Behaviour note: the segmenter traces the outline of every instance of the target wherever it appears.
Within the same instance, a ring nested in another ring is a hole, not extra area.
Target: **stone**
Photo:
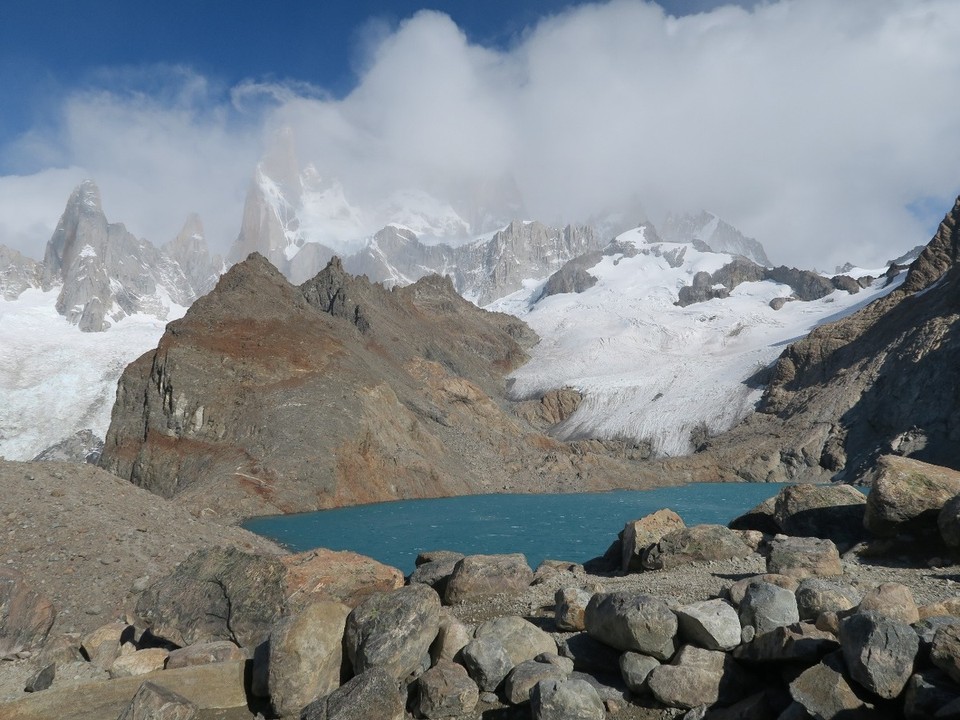
[[[52,684],[56,676],[56,663],[51,663],[43,667],[30,678],[24,688],[24,692],[37,692],[48,689]]]
[[[627,651],[620,656],[619,664],[622,678],[630,691],[638,695],[646,695],[649,691],[647,680],[650,674],[655,668],[660,666],[660,662],[648,655]]]
[[[837,613],[846,611],[856,607],[862,599],[862,594],[848,584],[816,578],[805,578],[800,583],[795,593],[801,620],[815,620],[822,612],[832,612]]]
[[[663,600],[649,595],[621,591],[595,594],[588,605],[585,614],[585,623],[587,631],[592,637],[618,650],[631,650],[650,655],[660,660],[668,660],[675,651],[678,626],[677,618]]]
[[[742,601],[748,587],[753,584],[763,582],[775,585],[779,587],[785,588],[793,592],[799,587],[799,579],[790,576],[773,573],[765,573],[741,579],[733,583],[727,590],[727,596],[734,606],[738,608]]]
[[[685,527],[684,522],[677,513],[669,509],[661,509],[653,513],[625,524],[621,540],[621,571],[626,572],[633,572],[642,570],[642,558],[646,550],[660,541],[668,532]]]
[[[169,574],[145,590],[136,604],[136,613],[153,634],[183,646],[205,641],[228,640],[242,647],[253,648],[267,637],[273,624],[281,615],[285,607],[284,565],[276,558],[245,553],[233,548],[213,547],[195,551]]]
[[[507,651],[498,638],[491,636],[481,638],[476,638],[466,645],[461,652],[461,658],[470,676],[477,684],[481,690],[491,692],[497,689],[514,665]]]
[[[559,643],[559,654],[573,661],[575,670],[590,673],[615,674],[619,669],[619,661],[620,653],[610,646],[592,637],[586,632],[581,632],[562,639]]]
[[[196,717],[198,710],[196,705],[182,696],[166,688],[149,681],[145,680],[117,720],[192,720]]]
[[[173,669],[211,663],[243,660],[247,659],[247,653],[230,641],[213,641],[193,645],[171,651],[168,657],[166,668]]]
[[[742,627],[736,610],[728,603],[720,599],[697,602],[675,609],[678,621],[680,639],[709,650],[731,650],[740,644]]]
[[[319,600],[331,600],[342,603],[352,608],[374,593],[389,592],[404,586],[404,577],[400,570],[351,551],[336,551],[320,548],[302,553],[284,555],[280,559],[286,569],[284,584],[289,606],[293,610]]]
[[[116,678],[133,677],[150,673],[165,667],[169,651],[163,648],[148,648],[150,649],[139,650],[131,654],[121,656],[114,660],[109,670],[110,678]]]
[[[559,560],[545,559],[538,566],[534,572],[534,576],[533,585],[539,585],[551,581],[561,576],[567,576],[568,580],[576,579],[585,577],[585,570],[582,564]]]
[[[930,664],[930,652],[934,638],[938,629],[943,626],[948,625],[960,625],[960,617],[954,616],[938,616],[922,619],[912,626],[917,635],[920,643],[920,648],[918,653],[917,662],[918,667],[925,666]]]
[[[544,680],[536,685],[530,695],[532,716],[533,720],[604,720],[606,714],[603,702],[595,689],[585,681],[575,677],[563,680]]]
[[[479,690],[477,685],[468,675],[464,667],[448,660],[440,660],[437,664],[420,676],[416,682],[416,713],[419,717],[430,718],[456,718],[472,712],[479,700]]]
[[[739,608],[739,616],[742,627],[752,626],[758,635],[768,632],[777,627],[784,626],[799,622],[799,613],[794,593],[786,589],[767,583],[756,583],[748,587],[743,600]]]
[[[738,530],[758,531],[768,535],[780,534],[782,530],[776,518],[776,496],[765,500],[750,510],[731,521],[728,525],[731,529]]]
[[[374,666],[382,666],[397,680],[402,680],[419,666],[437,635],[439,624],[440,599],[436,592],[424,585],[412,585],[391,592],[370,596],[352,611],[347,619],[344,643],[355,672],[359,674]]]
[[[442,598],[445,593],[447,584],[459,559],[450,559],[427,562],[417,566],[408,579],[411,584],[418,583],[427,585],[434,589]]]
[[[960,597],[954,596],[943,600],[918,607],[918,612],[920,619],[942,616],[960,616]]]
[[[440,660],[456,661],[461,650],[469,643],[473,636],[471,631],[444,606],[440,612],[438,630],[436,637],[430,648],[431,661],[435,664]]]
[[[120,654],[121,640],[133,637],[134,629],[125,623],[119,622],[114,622],[101,626],[82,637],[81,644],[81,652],[92,662],[105,669],[109,669],[113,662]]]
[[[43,644],[53,624],[56,615],[54,607],[50,601],[26,582],[21,573],[11,568],[0,568],[0,658],[7,657]]]
[[[942,670],[956,683],[960,683],[960,624],[950,624],[939,627],[934,635],[930,650],[930,656],[932,663]]]
[[[702,705],[729,704],[741,698],[746,692],[748,680],[745,673],[727,653],[684,645],[669,665],[661,665],[651,671],[647,681],[650,692],[657,700],[667,706],[690,709]]]
[[[898,697],[913,673],[914,663],[919,647],[919,638],[910,626],[877,614],[860,612],[842,620],[840,628],[840,637],[843,655],[850,677],[868,690],[885,699]]]
[[[947,502],[960,493],[960,472],[905,457],[887,455],[880,457],[873,472],[867,479],[871,481],[871,489],[868,496],[864,524],[871,533],[883,537],[891,537],[897,534],[904,525],[928,522],[932,525],[936,523],[938,515]]]
[[[754,551],[734,532],[725,526],[704,524],[672,531],[663,536],[660,541],[645,552],[642,562],[643,567],[648,570],[669,569],[697,562],[719,561],[746,557]]]
[[[798,578],[836,576],[842,575],[842,567],[838,550],[835,544],[830,540],[804,537],[775,537],[770,546],[770,554],[767,564],[768,572],[792,576]]]
[[[308,605],[298,613],[281,619],[274,627],[269,637],[268,685],[271,702],[276,713],[281,716],[293,715],[315,698],[327,695],[340,686],[344,670],[344,633],[347,617],[352,610],[341,602],[319,601]]]
[[[911,590],[907,587],[899,583],[883,583],[864,595],[858,606],[858,611],[876,613],[909,625],[916,623],[919,619],[919,612]]]
[[[558,630],[565,631],[581,631],[585,629],[584,620],[584,614],[592,594],[580,588],[572,587],[558,589],[555,595],[555,623]]]
[[[842,673],[842,663],[838,662],[833,655],[801,673],[789,686],[791,697],[805,709],[808,714],[816,718],[844,720],[848,718],[870,718],[869,710],[866,705],[856,694]]]
[[[906,686],[904,694],[903,715],[906,720],[926,720],[935,716],[936,712],[947,706],[958,699],[957,689],[944,674],[937,669],[920,672],[912,675]]]
[[[516,665],[508,674],[504,682],[504,695],[510,703],[516,705],[525,703],[529,701],[531,692],[534,686],[542,680],[553,679],[562,680],[569,676],[570,672],[565,672],[556,665],[538,662],[534,660],[527,660]]]
[[[456,604],[473,597],[505,593],[517,593],[525,591],[533,581],[533,572],[522,554],[516,553],[504,555],[474,555],[465,557],[458,561],[448,581],[444,600],[445,604]]]
[[[826,655],[839,649],[839,642],[834,634],[817,628],[809,623],[802,622],[778,627],[766,632],[755,636],[748,644],[742,645],[734,650],[734,657],[738,660],[751,663],[788,662],[813,665]]]
[[[541,653],[554,653],[558,650],[556,643],[551,636],[528,621],[522,618],[514,616],[507,616],[489,620],[479,625],[476,630],[475,637],[479,639],[490,637],[498,640],[506,650],[512,664],[516,665],[527,660],[531,660]]]
[[[775,500],[775,517],[783,533],[787,535],[828,539],[843,547],[849,547],[864,539],[863,519],[866,505],[866,496],[851,485],[831,485],[803,484],[788,486],[780,490]]]
[[[418,554],[415,560],[415,567],[419,567],[425,564],[436,562],[444,562],[449,561],[456,562],[466,556],[464,554],[456,551],[442,550],[434,550],[432,551],[423,551]]]
[[[374,667],[360,673],[327,696],[315,700],[302,709],[301,720],[403,720],[406,716],[404,705],[404,697],[399,691],[396,679],[382,667]]]
[[[575,667],[573,660],[555,653],[549,652],[538,654],[534,659],[538,662],[553,665],[561,669],[564,673],[568,675],[574,671]]]
[[[955,550],[960,549],[960,494],[958,494],[948,500],[941,509],[937,518],[937,524],[940,535],[946,545]]]

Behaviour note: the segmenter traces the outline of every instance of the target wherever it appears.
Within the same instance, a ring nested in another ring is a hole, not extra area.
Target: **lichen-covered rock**
[[[842,567],[837,547],[831,540],[808,537],[777,537],[771,542],[770,553],[767,564],[768,572],[802,578],[815,576],[820,577],[837,576],[842,575]]]
[[[873,613],[857,613],[842,621],[840,628],[840,638],[843,655],[850,676],[866,689],[886,699],[891,699],[899,696],[913,672],[914,663],[919,647],[919,638],[910,626]]]
[[[960,472],[909,458],[889,455],[880,458],[872,475],[872,486],[868,496],[864,523],[867,529],[876,535],[887,537],[895,535],[903,525],[924,522],[935,524],[939,513],[949,500],[960,493]]]
[[[667,569],[698,562],[727,560],[749,556],[753,551],[735,532],[724,526],[704,524],[672,531],[663,536],[657,544],[648,549],[644,555],[642,564],[645,569]]]
[[[621,592],[595,594],[586,608],[585,621],[587,632],[596,639],[619,650],[631,650],[650,655],[661,660],[668,660],[675,652],[678,627],[677,618],[662,599],[639,593]]]
[[[382,667],[396,680],[403,679],[418,667],[436,637],[439,626],[440,599],[436,592],[424,585],[411,585],[389,593],[373,595],[356,607],[347,617],[344,644],[355,672],[360,673],[372,667]]]
[[[526,590],[533,581],[533,572],[522,554],[516,553],[503,555],[476,555],[468,556],[458,561],[448,581],[444,598],[445,604],[455,604],[472,597],[505,593],[517,593]]]

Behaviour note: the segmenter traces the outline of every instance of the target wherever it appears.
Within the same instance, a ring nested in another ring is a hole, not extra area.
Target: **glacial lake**
[[[667,506],[679,514],[687,525],[706,523],[725,524],[778,492],[784,485],[757,483],[697,483],[677,487],[595,493],[534,495],[502,494],[388,502],[300,514],[254,518],[244,523],[244,528],[273,540],[297,552],[323,547],[335,550],[351,550],[396,567],[408,574],[413,570],[418,552],[443,549],[472,554],[523,552],[534,569],[544,558],[582,562],[603,554],[626,523]]]

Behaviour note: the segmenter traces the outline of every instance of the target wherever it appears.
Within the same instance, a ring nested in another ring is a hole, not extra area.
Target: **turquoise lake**
[[[320,547],[358,552],[410,573],[418,552],[438,549],[455,550],[465,554],[524,553],[533,569],[545,558],[582,562],[603,554],[626,523],[667,506],[676,511],[688,525],[710,523],[724,524],[775,494],[783,485],[752,483],[703,483],[647,490],[578,494],[525,495],[503,494],[389,502],[301,514],[255,518],[244,523],[244,527],[298,552]]]

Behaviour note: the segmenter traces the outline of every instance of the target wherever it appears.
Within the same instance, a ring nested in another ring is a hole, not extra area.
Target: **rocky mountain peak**
[[[951,268],[956,265],[960,256],[960,232],[957,227],[960,222],[960,197],[958,197],[951,211],[947,213],[930,242],[910,266],[903,287],[906,292],[917,292],[935,283]]]

